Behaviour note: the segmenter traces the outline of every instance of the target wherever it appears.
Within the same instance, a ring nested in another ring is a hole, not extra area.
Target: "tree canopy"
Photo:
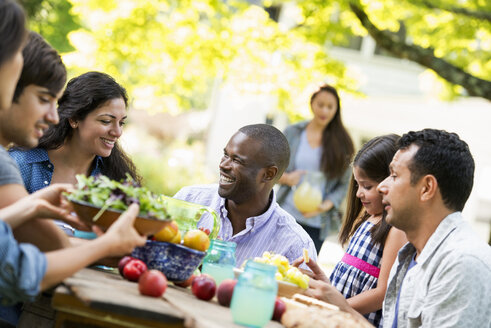
[[[448,0],[339,0],[326,2],[321,0],[300,0],[296,2],[303,11],[296,29],[311,41],[320,44],[330,44],[339,45],[347,42],[346,35],[363,36],[369,33],[379,46],[397,57],[413,61],[435,72],[447,87],[447,97],[463,94],[491,99],[491,2],[486,0],[468,0],[464,1]]]
[[[491,98],[491,40],[490,3],[486,0],[453,1],[449,0],[296,0],[295,24],[292,29],[274,21],[263,8],[238,0],[106,0],[22,0],[30,19],[31,28],[40,32],[61,52],[72,76],[90,70],[102,70],[112,75],[126,87],[134,99],[133,106],[143,109],[175,113],[187,109],[200,109],[208,107],[213,85],[218,81],[233,84],[247,92],[277,94],[279,108],[286,111],[294,119],[304,116],[297,108],[308,103],[306,89],[326,80],[344,91],[356,92],[356,81],[348,75],[343,64],[329,56],[329,45],[346,45],[352,37],[370,34],[378,45],[397,57],[409,59],[434,71],[446,86],[447,96],[467,95]],[[264,0],[265,9],[288,2],[279,0]]]

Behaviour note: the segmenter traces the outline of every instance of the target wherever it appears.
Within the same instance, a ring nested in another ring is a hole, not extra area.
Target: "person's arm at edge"
[[[386,239],[381,262],[381,268],[377,283],[377,287],[366,291],[347,299],[348,304],[353,308],[362,314],[365,314],[376,311],[382,308],[382,304],[384,299],[387,287],[388,279],[392,265],[393,265],[397,256],[399,250],[407,241],[406,236],[404,232],[395,228],[391,228]]]
[[[133,204],[129,208],[109,229],[104,235],[94,240],[84,243],[79,246],[46,253],[47,265],[46,273],[41,283],[41,290],[44,290],[52,286],[75,273],[90,264],[104,257],[121,255],[130,253],[135,246],[144,246],[147,237],[139,235],[137,231],[133,228],[134,221],[139,211],[139,206]]]
[[[13,229],[34,218],[51,218],[60,220],[84,229],[89,228],[75,216],[70,213],[72,209],[64,199],[62,193],[67,191],[73,186],[69,184],[54,184],[21,198],[14,203],[0,209],[0,217]]]
[[[28,221],[14,229],[13,230],[14,236],[19,243],[27,242],[35,245],[42,251],[49,251],[72,246],[64,232],[55,225],[53,221],[37,218]],[[21,184],[10,184],[0,186],[0,208],[5,207],[14,203],[18,200],[28,195],[26,189]]]

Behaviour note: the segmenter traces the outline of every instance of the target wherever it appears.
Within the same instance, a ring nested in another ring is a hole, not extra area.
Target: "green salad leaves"
[[[117,210],[124,211],[133,203],[138,203],[140,206],[140,217],[146,217],[161,220],[168,220],[169,216],[158,196],[152,193],[146,188],[138,186],[128,173],[126,179],[119,182],[102,175],[85,177],[84,175],[77,175],[76,178],[78,183],[74,191],[65,195],[68,200],[78,202],[85,202],[97,207],[101,208],[100,215],[106,208]],[[98,220],[98,216],[93,219]]]

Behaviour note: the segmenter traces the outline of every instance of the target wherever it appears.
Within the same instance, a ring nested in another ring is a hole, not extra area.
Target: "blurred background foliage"
[[[278,109],[284,111],[292,121],[303,119],[306,111],[299,111],[295,98],[314,84],[324,81],[333,84],[343,92],[357,94],[357,82],[347,71],[343,63],[331,57],[328,50],[332,46],[346,45],[368,34],[372,35],[379,46],[386,54],[415,61],[433,70],[444,87],[441,96],[446,99],[469,95],[491,98],[491,2],[487,0],[344,0],[299,0],[295,1],[273,0],[255,1],[221,0],[21,0],[30,18],[30,27],[44,36],[62,55],[71,77],[90,70],[100,70],[112,75],[126,88],[131,97],[131,107],[152,113],[165,112],[175,115],[188,111],[205,110],[210,107],[214,91],[226,82],[250,94],[266,94],[276,96]],[[166,149],[160,148],[157,156],[141,150],[134,158],[146,182],[155,191],[172,194],[182,185],[210,181],[196,160],[191,166],[174,163],[176,149],[189,149],[185,142],[166,143]],[[289,25],[277,21],[280,6],[288,7]]]
[[[315,0],[264,0],[261,8],[244,0],[118,0],[21,0],[30,18],[31,29],[41,32],[60,52],[69,52],[64,58],[72,75],[91,69],[103,70],[114,76],[129,88],[139,108],[177,113],[184,110],[206,108],[209,104],[211,87],[217,75],[224,81],[234,77],[249,89],[278,95],[279,107],[295,119],[296,113],[292,109],[290,95],[297,94],[313,81],[328,80],[340,88],[352,92],[356,90],[356,81],[348,77],[342,63],[331,58],[327,50],[330,45],[344,45],[370,32],[353,10],[354,6],[360,9],[379,30],[388,32],[410,46],[418,46],[433,52],[420,54],[430,67],[439,59],[462,71],[439,78],[446,86],[444,97],[449,98],[459,95],[473,94],[472,90],[464,91],[462,80],[474,77],[485,81],[471,86],[477,89],[489,86],[491,74],[491,2],[487,0],[337,0],[333,1]],[[295,25],[286,27],[271,18],[278,6],[294,3],[293,18]],[[418,61],[406,52],[397,54],[392,51],[393,55]],[[476,95],[491,98],[485,89]]]

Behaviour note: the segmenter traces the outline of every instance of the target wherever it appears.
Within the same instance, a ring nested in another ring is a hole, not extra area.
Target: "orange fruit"
[[[183,244],[188,247],[194,249],[201,251],[205,251],[209,248],[210,242],[208,235],[204,232],[196,229],[197,230],[191,230],[187,232],[184,236],[184,239]]]
[[[163,229],[156,234],[154,236],[155,240],[163,242],[165,242],[180,243],[181,239],[181,235],[179,231],[177,223],[175,221],[171,221],[170,223],[166,225]]]

